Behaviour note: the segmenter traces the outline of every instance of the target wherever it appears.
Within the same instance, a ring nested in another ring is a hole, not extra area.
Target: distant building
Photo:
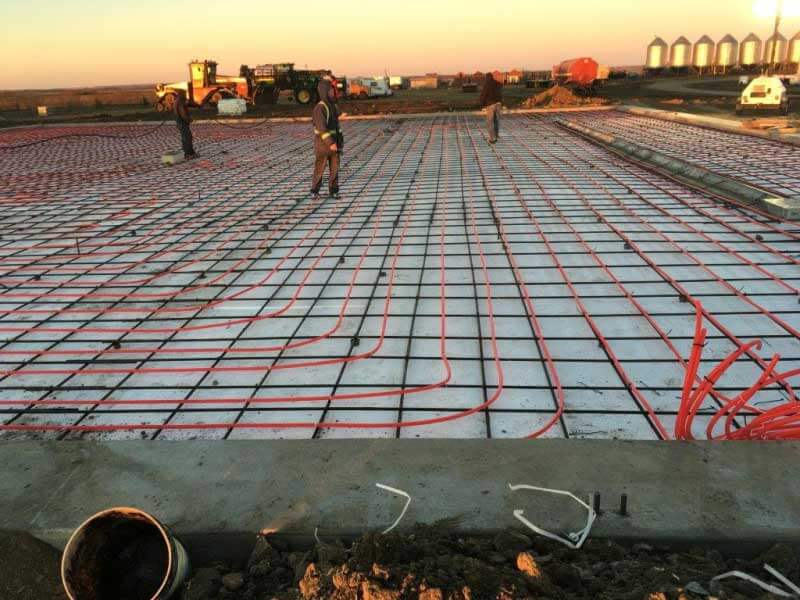
[[[390,89],[397,90],[409,89],[409,80],[407,77],[397,76],[391,76],[389,80]]]
[[[520,84],[524,77],[524,73],[521,70],[515,69],[507,73],[506,79],[506,83],[511,84]]]
[[[439,84],[439,79],[437,74],[425,74],[427,75],[410,77],[410,89],[437,89]]]
[[[505,74],[497,70],[496,70],[492,72],[492,74],[495,80],[499,83],[504,84],[505,82]]]
[[[530,72],[528,78],[533,81],[550,81],[552,78],[552,70],[538,70]]]

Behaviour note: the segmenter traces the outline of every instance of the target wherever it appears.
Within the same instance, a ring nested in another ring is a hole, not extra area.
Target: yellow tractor
[[[177,95],[181,91],[186,93],[188,104],[195,107],[216,106],[220,100],[227,98],[243,98],[249,100],[250,96],[250,84],[246,77],[217,75],[217,62],[209,60],[195,60],[189,63],[190,81],[167,84],[160,83],[156,85],[155,93],[158,101],[156,110],[163,111],[173,111]]]

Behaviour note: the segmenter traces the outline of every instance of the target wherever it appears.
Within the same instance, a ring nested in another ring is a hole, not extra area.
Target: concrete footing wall
[[[406,500],[374,487],[378,482],[407,491],[413,500],[401,527],[450,519],[457,531],[487,533],[521,526],[511,513],[520,508],[531,522],[554,531],[577,531],[585,525],[586,511],[570,500],[536,492],[510,492],[508,484],[524,484],[569,490],[583,499],[599,491],[602,511],[591,536],[656,541],[761,542],[800,541],[800,481],[792,475],[800,450],[798,443],[736,444],[553,440],[488,441],[484,440],[386,441],[339,441],[117,442],[113,443],[55,442],[11,442],[0,444],[0,463],[6,466],[0,482],[0,528],[24,530],[61,547],[74,528],[96,511],[116,505],[134,506],[151,512],[187,541],[191,550],[204,553],[246,551],[257,531],[275,531],[290,538],[310,538],[318,527],[320,536],[349,536],[388,527],[398,515]],[[620,494],[628,495],[628,516],[618,514]]]
[[[784,219],[800,219],[800,197],[777,197],[767,191],[685,161],[623,139],[568,120],[558,120],[560,125],[615,152],[624,157],[640,163],[690,186],[729,200],[747,205]]]
[[[720,130],[747,136],[763,138],[800,146],[800,134],[782,134],[778,129],[769,130],[749,129],[744,126],[742,121],[688,113],[661,110],[642,107],[622,105],[614,108],[618,111],[638,116],[654,118],[701,127]]]

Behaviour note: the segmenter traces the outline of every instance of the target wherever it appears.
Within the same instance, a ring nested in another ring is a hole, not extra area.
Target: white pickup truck
[[[385,97],[392,96],[393,92],[386,78],[378,77],[373,78],[360,78],[348,79],[348,96],[354,98],[359,97],[364,98]]]
[[[736,113],[741,114],[746,111],[759,110],[768,110],[777,111],[784,115],[789,114],[789,99],[787,90],[780,77],[763,75],[753,79],[744,90],[736,106]]]

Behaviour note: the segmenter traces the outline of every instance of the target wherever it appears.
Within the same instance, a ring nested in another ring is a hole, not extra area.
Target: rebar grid
[[[426,437],[577,437],[667,439],[673,427],[693,337],[695,299],[701,299],[711,325],[705,356],[709,364],[749,339],[761,338],[789,369],[800,362],[798,302],[800,227],[718,202],[630,164],[555,126],[548,117],[505,117],[499,144],[487,145],[481,120],[473,116],[446,115],[399,121],[348,122],[341,199],[308,196],[311,154],[308,124],[280,124],[240,130],[208,124],[195,126],[203,159],[168,168],[158,165],[158,155],[176,144],[170,127],[134,139],[68,138],[0,153],[0,340],[0,436],[61,438]],[[742,391],[756,379],[767,363],[753,351],[740,359],[716,388],[722,393]],[[41,130],[0,133],[0,148],[43,139]],[[773,386],[753,399],[754,406],[788,399],[791,387]],[[102,135],[129,134],[137,128],[92,127]],[[780,169],[760,169],[763,181],[783,181]],[[613,117],[614,128],[638,117]],[[671,144],[672,128],[658,134]]]

